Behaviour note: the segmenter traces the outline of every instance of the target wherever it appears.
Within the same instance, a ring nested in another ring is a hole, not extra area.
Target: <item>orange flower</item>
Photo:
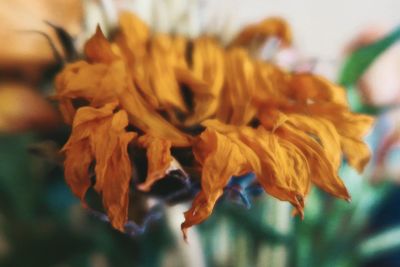
[[[57,95],[65,121],[72,124],[72,134],[64,149],[66,155],[65,168],[66,179],[75,194],[83,200],[90,185],[90,165],[95,162],[95,190],[102,194],[104,205],[114,227],[122,231],[128,215],[129,184],[133,168],[140,168],[128,156],[146,149],[147,161],[147,177],[135,178],[134,182],[139,190],[150,192],[153,186],[166,176],[178,159],[182,160],[179,150],[190,151],[195,161],[183,159],[182,167],[194,178],[201,177],[201,190],[194,199],[191,209],[186,212],[182,229],[186,237],[186,229],[207,219],[231,178],[252,172],[267,193],[281,200],[290,202],[303,217],[305,201],[313,184],[338,198],[351,199],[344,184],[337,174],[343,154],[351,165],[361,172],[369,158],[369,151],[362,139],[372,124],[372,117],[352,113],[349,109],[344,90],[321,77],[309,73],[293,74],[270,63],[259,61],[251,56],[249,45],[255,38],[262,41],[271,36],[279,37],[286,43],[290,42],[290,30],[285,22],[279,19],[269,19],[245,29],[228,47],[224,47],[213,38],[204,36],[190,41],[183,37],[152,33],[145,24],[132,14],[124,13],[120,20],[120,30],[111,44],[99,30],[85,45],[86,61],[75,62],[65,67],[56,79]],[[128,154],[128,142],[131,147]]]

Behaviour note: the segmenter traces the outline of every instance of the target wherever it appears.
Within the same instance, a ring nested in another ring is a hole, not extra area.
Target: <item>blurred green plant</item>
[[[357,87],[357,83],[361,77],[374,61],[383,53],[400,39],[400,27],[398,27],[385,37],[374,43],[360,48],[355,51],[345,60],[338,79],[339,84],[347,88],[348,97],[351,105],[354,111],[359,112],[376,115],[383,112],[382,109],[365,104],[361,98]]]

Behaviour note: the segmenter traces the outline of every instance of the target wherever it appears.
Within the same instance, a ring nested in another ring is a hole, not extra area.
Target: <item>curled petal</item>
[[[205,220],[210,215],[217,200],[223,194],[223,190],[232,176],[238,176],[251,171],[252,167],[248,157],[245,156],[252,152],[249,149],[243,150],[244,146],[240,146],[228,137],[218,133],[214,130],[206,129],[198,138],[194,144],[193,151],[196,159],[202,167],[201,190],[193,201],[191,209],[185,212],[185,220],[181,227],[186,239],[186,229]],[[224,159],[222,163],[220,159]]]
[[[71,189],[74,194],[84,202],[84,198],[87,191],[91,185],[91,182],[89,174],[89,167],[93,160],[93,156],[91,151],[89,142],[85,139],[81,140],[77,140],[73,142],[70,141],[64,148],[65,154],[64,169],[65,169],[64,173],[66,182]]]
[[[366,165],[369,161],[371,157],[371,152],[367,144],[360,140],[353,138],[342,136],[341,140],[341,144],[343,152],[349,164],[353,167],[360,173],[363,171]]]
[[[157,137],[172,141],[172,145],[180,147],[190,146],[191,142],[191,138],[179,130],[167,121],[154,110],[150,106],[137,91],[132,82],[128,80],[127,89],[124,93],[119,96],[119,100],[121,104],[128,113],[130,122],[135,126],[147,133]]]
[[[175,144],[179,146],[186,146],[190,144],[189,138],[167,121],[160,115],[145,101],[143,97],[134,85],[127,72],[126,67],[123,61],[119,60],[109,64],[92,64],[82,61],[67,66],[58,76],[56,81],[57,93],[57,98],[61,100],[65,113],[64,118],[69,121],[76,111],[73,104],[74,100],[85,100],[95,107],[102,106],[107,103],[113,102],[117,102],[128,112],[130,123],[144,131],[163,138],[170,140]]]
[[[242,128],[239,134],[242,141],[256,153],[261,163],[261,172],[255,172],[258,180],[266,192],[279,199],[290,202],[298,211],[302,216],[304,205],[304,199],[309,190],[310,182],[310,169],[306,157],[298,147],[292,143],[272,133],[267,131],[264,128],[260,127],[255,130],[248,128]]]
[[[332,155],[326,145],[324,146],[308,134],[292,126],[288,123],[277,130],[277,134],[297,146],[305,156],[310,168],[311,182],[332,195],[349,201],[350,196],[342,180],[337,176],[339,164],[331,159]],[[330,140],[326,137],[324,139],[325,145],[328,140],[335,143],[337,140]],[[340,155],[340,147],[333,156]]]
[[[293,114],[289,116],[288,123],[292,125],[296,128],[302,131],[319,143],[327,157],[334,167],[334,171],[337,172],[340,164],[341,158],[341,151],[340,136],[337,131],[334,125],[329,121],[325,119],[317,117],[311,117],[303,115],[297,114]]]
[[[150,37],[150,32],[148,26],[138,17],[132,13],[128,12],[121,12],[119,19],[120,33],[117,37],[117,41],[119,45],[125,48],[129,53],[130,59],[134,61],[144,56],[146,52],[146,45]]]
[[[112,50],[110,43],[108,41],[101,30],[100,26],[97,26],[95,35],[90,38],[85,44],[84,48],[84,52],[87,58],[90,62],[103,63],[109,64],[118,58]]]
[[[171,141],[159,138],[154,137],[150,135],[145,135],[140,137],[138,141],[141,145],[147,149],[147,176],[146,181],[138,186],[139,189],[143,191],[149,191],[152,185],[157,181],[161,179],[166,176],[167,172],[171,165],[173,160],[170,150],[171,146]]]
[[[128,143],[137,135],[132,132],[126,132],[125,128],[128,124],[128,120],[126,112],[121,110],[114,114],[113,112],[117,104],[113,103],[105,106],[99,109],[89,107],[79,108],[74,119],[72,135],[63,149],[66,155],[65,168],[65,174],[67,182],[71,187],[73,192],[82,199],[90,185],[89,167],[92,162],[96,162],[95,168],[96,182],[94,187],[97,192],[101,193],[104,206],[112,224],[118,230],[123,231],[127,220],[128,210],[129,186],[132,171],[131,164],[127,150]]]
[[[220,102],[220,93],[221,93],[224,81],[224,56],[222,48],[211,38],[202,37],[194,41],[194,50],[192,58],[193,63],[192,64],[193,75],[198,79],[204,82],[207,86],[191,86],[189,85],[194,95],[194,111],[193,115],[187,119],[186,124],[191,125],[195,124],[213,115],[216,111]]]
[[[228,123],[240,126],[241,125],[246,125],[254,116],[256,112],[256,109],[252,102],[253,96],[257,86],[254,74],[255,72],[255,66],[247,52],[243,49],[236,48],[226,52],[225,59],[226,62],[225,67],[225,85],[222,94],[223,96],[220,102],[219,109],[217,113],[217,118],[222,121]]]
[[[253,24],[246,27],[237,35],[230,45],[233,46],[248,46],[256,44],[263,44],[268,38],[272,37],[276,37],[280,39],[285,44],[290,44],[292,41],[292,35],[291,30],[287,22],[281,18],[276,17],[274,18],[268,18],[256,24]]]
[[[150,84],[160,103],[161,107],[171,111],[171,108],[175,108],[182,112],[187,112],[187,107],[181,93],[178,82],[176,78],[175,69],[177,67],[185,67],[180,59],[184,56],[185,51],[176,49],[175,43],[175,39],[169,36],[159,34],[152,39],[148,61],[150,70],[149,74]]]
[[[324,101],[342,105],[347,107],[348,105],[345,89],[341,87],[330,82],[322,77],[311,74],[294,74],[290,80],[289,88],[290,86],[289,96],[294,98],[296,101],[300,101],[306,103],[309,101],[318,102]]]

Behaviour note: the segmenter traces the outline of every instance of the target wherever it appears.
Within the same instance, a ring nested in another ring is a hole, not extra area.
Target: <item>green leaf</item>
[[[360,76],[364,73],[374,60],[393,44],[400,39],[400,26],[388,35],[382,39],[368,46],[359,49],[352,53],[346,61],[339,77],[339,83],[344,86],[350,86],[356,83]]]

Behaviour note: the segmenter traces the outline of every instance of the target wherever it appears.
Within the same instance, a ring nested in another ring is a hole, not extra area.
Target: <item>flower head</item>
[[[244,29],[230,44],[224,46],[211,36],[202,36],[194,39],[152,32],[141,20],[132,14],[124,13],[120,18],[120,27],[111,42],[106,39],[99,28],[94,36],[85,44],[86,59],[67,65],[56,79],[57,95],[65,122],[72,124],[72,133],[63,150],[66,156],[65,177],[74,193],[84,201],[85,193],[91,185],[91,170],[94,166],[94,189],[102,195],[103,203],[111,223],[117,229],[123,231],[128,219],[128,204],[131,180],[137,190],[148,192],[174,168],[180,169],[194,181],[198,179],[201,185],[182,225],[183,233],[188,228],[203,221],[209,217],[217,201],[223,194],[231,179],[251,173],[255,176],[255,181],[269,194],[281,200],[290,202],[301,216],[312,184],[335,196],[346,200],[350,198],[344,184],[337,174],[342,155],[360,172],[370,158],[369,150],[362,140],[374,120],[369,116],[352,113],[349,109],[344,89],[312,73],[290,73],[269,62],[257,60],[250,51],[256,44],[274,36],[289,44],[291,39],[289,27],[282,19],[268,19]],[[142,167],[132,158],[146,150],[146,178],[135,175]]]

